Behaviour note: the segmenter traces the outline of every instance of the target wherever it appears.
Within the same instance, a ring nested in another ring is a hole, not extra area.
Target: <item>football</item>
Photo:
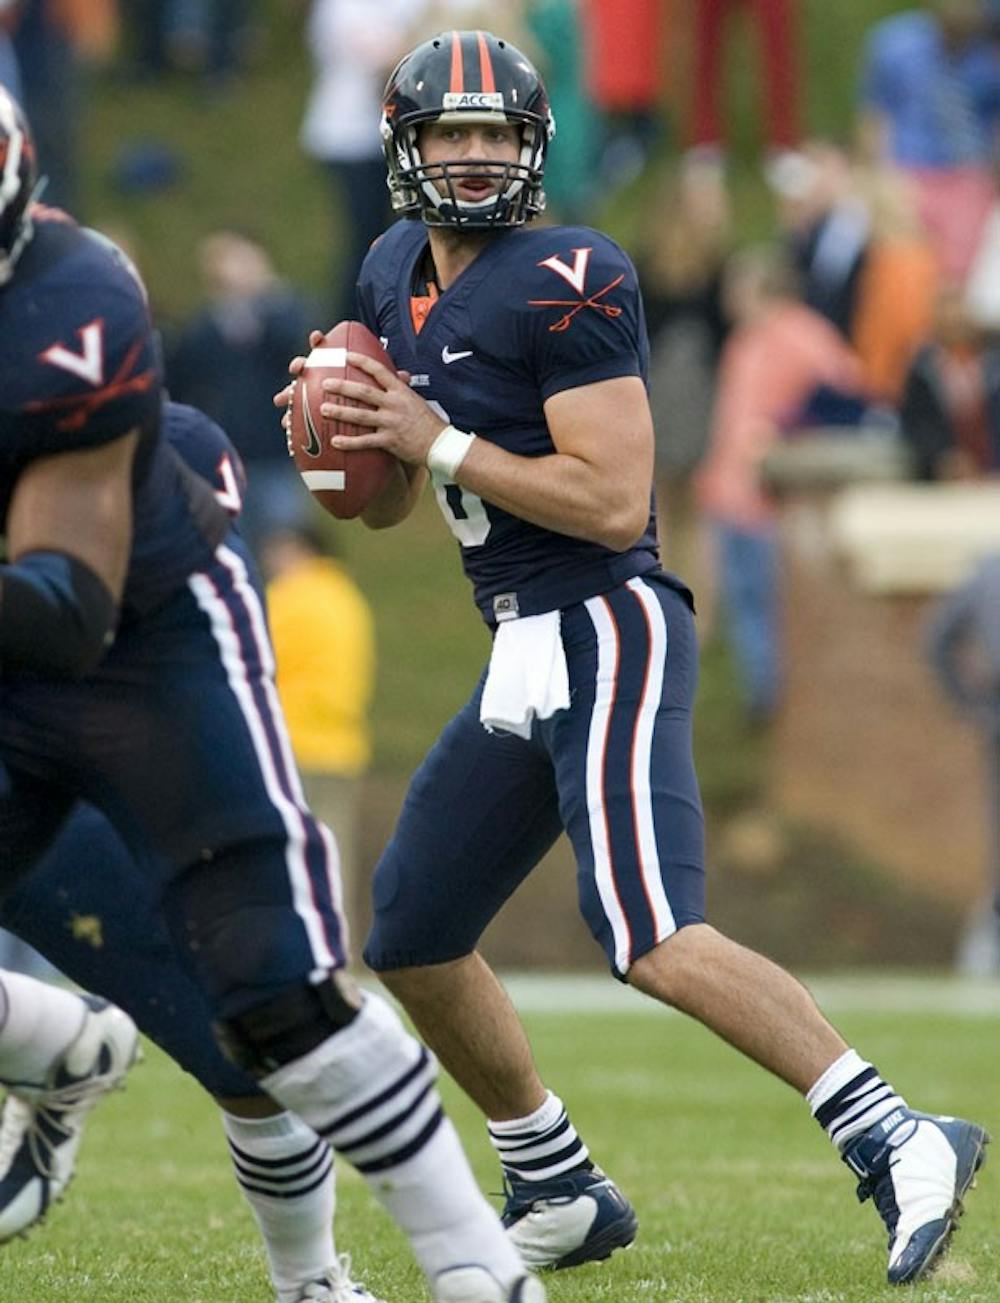
[[[362,428],[321,416],[321,404],[334,396],[324,395],[323,380],[334,378],[373,383],[367,373],[346,363],[346,352],[353,351],[375,359],[395,371],[392,361],[377,337],[360,322],[349,320],[338,323],[308,355],[303,369],[294,384],[289,407],[288,445],[291,456],[307,488],[326,511],[340,519],[354,519],[383,490],[399,463],[394,455],[382,449],[364,449],[353,452],[332,447],[331,439],[337,435],[351,437],[362,432]],[[364,406],[351,398],[339,396],[335,399],[343,406]]]

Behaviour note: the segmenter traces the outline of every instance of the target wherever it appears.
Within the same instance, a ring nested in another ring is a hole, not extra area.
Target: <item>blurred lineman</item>
[[[358,882],[359,808],[362,778],[370,763],[372,747],[368,715],[375,679],[375,637],[371,606],[344,566],[332,556],[325,536],[317,528],[304,524],[273,531],[263,539],[260,559],[267,586],[268,616],[277,669],[277,686],[308,803],[318,818],[336,829],[345,912],[352,925]]]
[[[915,1113],[825,1020],[804,988],[780,968],[720,935],[704,922],[703,820],[690,746],[697,654],[689,590],[659,566],[651,504],[653,434],[645,388],[647,341],[634,267],[603,234],[584,228],[520,229],[543,208],[542,175],[552,124],[545,89],[520,52],[487,32],[449,32],[416,48],[396,69],[386,90],[383,132],[394,204],[406,217],[380,239],[366,261],[358,288],[364,322],[381,336],[409,383],[374,361],[350,354],[372,382],[330,381],[323,413],[359,427],[340,447],[383,447],[400,457],[401,472],[363,516],[371,527],[391,526],[406,517],[429,475],[494,642],[488,670],[417,772],[374,882],[375,922],[364,953],[457,1079],[484,1111],[509,1185],[505,1219],[527,1263],[560,1268],[607,1255],[636,1235],[635,1212],[595,1166],[560,1101],[540,1081],[515,1011],[476,949],[482,931],[564,828],[576,849],[581,910],[617,977],[697,1018],[799,1091],[880,1212],[890,1234],[889,1280],[923,1277],[945,1248],[988,1137],[972,1123]]]
[[[235,1177],[261,1232],[278,1303],[379,1303],[350,1277],[350,1257],[337,1254],[334,1242],[335,1170],[331,1147],[307,1125],[272,1102],[254,1080],[225,1058],[215,1041],[207,998],[180,963],[153,887],[162,870],[138,863],[106,818],[91,806],[79,805],[47,853],[0,903],[0,922],[46,955],[67,977],[117,1004],[124,1013],[40,983],[6,978],[6,1016],[0,1019],[0,1079],[9,1085],[0,1125],[0,1243],[30,1230],[65,1193],[72,1178],[87,1114],[99,1099],[122,1083],[136,1038],[135,1024],[196,1079],[219,1103]],[[192,407],[170,402],[163,410],[164,436],[193,470],[212,485],[218,500],[231,516],[238,512],[244,478],[238,455],[220,427]],[[96,1028],[102,1062],[90,1063]]]
[[[362,996],[342,973],[346,960],[335,843],[306,807],[278,703],[260,593],[249,577],[248,554],[209,484],[190,469],[161,434],[161,383],[143,286],[118,249],[61,214],[33,204],[35,150],[22,114],[6,93],[0,91],[0,482],[8,559],[0,571],[0,889],[8,892],[50,846],[77,800],[89,800],[105,815],[142,862],[159,866],[155,887],[177,946],[203,990],[228,1055],[356,1167],[407,1237],[439,1303],[542,1299],[476,1184],[434,1087],[435,1064],[382,999]]]

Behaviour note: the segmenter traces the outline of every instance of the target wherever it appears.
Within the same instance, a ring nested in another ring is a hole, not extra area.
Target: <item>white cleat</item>
[[[361,1284],[351,1279],[351,1257],[346,1253],[340,1255],[335,1263],[322,1279],[307,1283],[294,1298],[293,1303],[385,1303]]]
[[[857,1193],[862,1202],[871,1196],[889,1234],[888,1282],[897,1285],[913,1283],[930,1275],[946,1251],[963,1211],[963,1201],[984,1161],[990,1137],[981,1126],[954,1117],[929,1115],[900,1107],[850,1144],[842,1157],[860,1179]]]
[[[89,1010],[80,1033],[53,1065],[44,1084],[38,1087],[21,1086],[7,1095],[0,1118],[0,1243],[25,1233],[44,1218],[51,1204],[62,1198],[74,1174],[76,1158],[87,1114],[107,1093],[120,1088],[139,1051],[139,1035],[134,1023],[126,1014],[106,1001],[85,997]]]
[[[546,1303],[547,1296],[543,1285],[535,1276],[522,1275],[509,1286],[503,1286],[491,1272],[480,1266],[463,1266],[450,1269],[438,1275],[434,1283],[434,1303]]]

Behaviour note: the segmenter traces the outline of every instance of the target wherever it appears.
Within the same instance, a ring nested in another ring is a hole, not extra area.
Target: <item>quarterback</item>
[[[323,413],[358,429],[335,446],[389,449],[401,470],[362,515],[372,528],[403,521],[429,478],[494,642],[483,675],[414,775],[394,834],[374,873],[374,922],[364,953],[446,1066],[486,1114],[508,1185],[504,1221],[529,1266],[564,1267],[606,1256],[636,1235],[636,1215],[626,1199],[592,1161],[559,1098],[542,1084],[516,1013],[476,948],[483,930],[562,830],[577,856],[579,906],[615,977],[692,1016],[801,1093],[889,1229],[889,1281],[908,1282],[926,1275],[944,1250],[984,1152],[986,1132],[970,1122],[915,1112],[821,1014],[806,989],[780,968],[722,935],[705,920],[703,821],[690,741],[698,655],[690,591],[659,564],[652,503],[653,431],[646,391],[647,343],[635,268],[613,241],[590,228],[529,226],[544,208],[544,163],[554,128],[544,85],[523,54],[491,33],[459,30],[425,42],[403,59],[387,82],[382,126],[390,189],[400,220],[377,241],[363,266],[358,287],[361,320],[384,341],[399,373],[352,352],[369,380],[328,379]]]

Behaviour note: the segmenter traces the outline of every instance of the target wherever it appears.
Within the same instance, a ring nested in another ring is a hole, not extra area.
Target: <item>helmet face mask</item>
[[[486,32],[448,32],[419,46],[402,60],[387,82],[381,128],[393,208],[402,215],[420,218],[429,226],[482,231],[522,225],[544,210],[545,196],[542,187],[546,150],[555,128],[543,83],[529,61],[516,48]],[[466,158],[427,163],[422,157],[419,142],[421,128],[430,123],[473,125],[515,125],[520,131],[520,146],[516,160]],[[487,197],[474,201],[459,197],[458,186],[464,181],[486,177],[497,181]]]
[[[22,112],[11,96],[0,86],[0,285],[6,284],[13,274],[14,264],[33,233],[29,206],[36,187],[35,152],[33,141]]]

